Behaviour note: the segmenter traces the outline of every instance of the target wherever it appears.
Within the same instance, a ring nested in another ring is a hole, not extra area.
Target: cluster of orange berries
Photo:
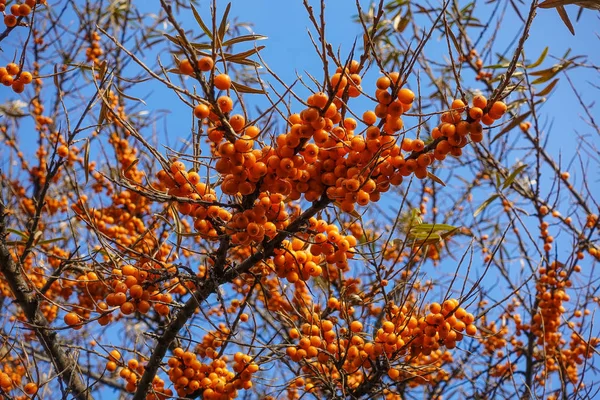
[[[197,69],[203,72],[207,72],[212,70],[214,66],[214,60],[210,57],[206,56],[197,60]],[[194,69],[191,63],[188,59],[183,59],[179,64],[179,69],[180,73],[187,75],[194,75]]]
[[[184,350],[180,348],[176,348],[168,362],[168,375],[178,395],[184,397],[201,390],[204,399],[228,399],[237,397],[237,389],[250,389],[252,386],[251,377],[259,369],[257,364],[251,362],[252,357],[241,353],[235,353],[233,368],[235,372],[229,371],[226,367],[226,358],[216,358],[217,354],[213,355],[213,360],[208,364],[202,363],[194,352]]]
[[[413,338],[410,342],[410,350],[411,356],[420,355],[427,355],[443,346],[449,349],[455,348],[457,343],[461,341],[465,334],[472,336],[478,331],[474,323],[475,317],[459,305],[459,301],[455,299],[447,299],[441,304],[435,302],[429,305],[429,313],[418,318],[410,313],[410,309],[406,304],[402,307],[392,306],[390,310],[391,316],[389,323],[385,323],[378,334],[384,342],[389,344],[389,335],[395,331],[389,328],[396,327],[397,331],[401,332],[401,337],[409,337]]]
[[[270,194],[262,192],[252,208],[244,211],[235,213],[229,222],[225,227],[226,234],[231,235],[233,244],[247,245],[253,243],[260,243],[266,238],[270,239],[274,238],[278,231],[285,228],[289,223],[289,214],[285,208],[284,198],[282,194]]]
[[[482,123],[486,125],[491,125],[496,120],[502,117],[506,111],[507,107],[503,102],[497,101],[489,107],[487,100],[484,96],[478,95],[473,98],[471,107],[467,109],[463,101],[459,99],[454,100],[451,106],[451,110],[441,115],[441,124],[432,130],[431,135],[434,140],[440,139],[435,148],[433,155],[436,159],[441,160],[449,153],[457,157],[462,155],[462,149],[468,142],[467,135],[470,137],[471,141],[477,143],[482,141],[483,137],[482,131],[483,131]],[[463,113],[469,114],[463,119]],[[488,108],[488,112],[483,111]]]
[[[125,363],[122,359],[121,353],[115,349],[110,351],[106,365],[106,371],[113,372],[119,370],[119,376],[127,382],[125,388],[127,392],[131,393],[135,392],[139,381],[145,370],[145,365],[136,359],[130,359]],[[164,400],[172,397],[173,393],[171,389],[165,389],[165,381],[158,376],[155,376],[153,380],[151,393],[147,394],[146,400]]]
[[[10,63],[5,67],[0,67],[0,81],[3,85],[7,86],[11,86],[13,91],[16,93],[21,93],[25,90],[25,85],[30,83],[33,81],[33,77],[31,73],[26,71],[21,71],[19,67],[16,63]]]
[[[169,195],[186,198],[193,200],[211,203],[217,201],[216,192],[202,181],[199,175],[196,171],[185,172],[185,164],[179,161],[175,161],[170,166],[169,171],[161,170],[157,173],[157,178],[166,188]],[[194,227],[202,237],[211,240],[217,240],[219,234],[217,230],[222,223],[227,222],[231,219],[231,213],[225,209],[215,205],[207,206],[190,202],[178,202],[178,208],[179,212],[184,215],[189,215],[195,218]]]
[[[92,62],[96,65],[99,61],[99,57],[103,54],[103,50],[100,46],[100,35],[96,32],[92,32],[88,38],[90,45],[86,50],[86,57],[88,62]]]
[[[25,17],[29,15],[34,7],[38,4],[46,4],[46,0],[27,0],[22,3],[16,3],[10,6],[10,14],[6,14],[4,17],[4,21],[5,25],[9,28],[16,26],[19,17]],[[0,0],[0,12],[4,12],[6,8],[6,0]]]
[[[290,359],[296,362],[303,360],[309,365],[320,364],[313,369],[329,375],[333,379],[340,375],[334,361],[343,361],[342,369],[350,374],[349,387],[357,386],[364,378],[361,372],[354,374],[362,368],[369,369],[374,365],[372,361],[383,355],[391,361],[403,354],[413,360],[418,357],[427,357],[432,355],[435,359],[446,357],[440,350],[442,346],[451,349],[466,335],[476,335],[477,329],[474,324],[474,316],[461,307],[457,299],[448,299],[441,304],[433,302],[429,307],[429,313],[419,318],[411,310],[408,304],[401,307],[391,304],[389,317],[376,332],[374,341],[364,340],[363,325],[359,320],[351,321],[348,328],[333,329],[338,318],[320,319],[318,313],[312,313],[310,321],[301,325],[300,329],[296,328],[289,329],[289,337],[298,343],[287,348],[286,353]],[[390,367],[388,374],[394,380],[405,379],[397,368]],[[310,374],[311,368],[307,368],[306,372]]]
[[[114,291],[106,296],[106,304],[110,307],[120,307],[120,311],[125,315],[129,315],[136,311],[146,315],[152,306],[159,315],[168,315],[170,310],[169,304],[173,301],[171,293],[163,293],[159,292],[156,286],[151,283],[156,281],[159,276],[150,270],[139,268],[132,265],[125,265],[120,269],[113,270],[114,279],[111,285]]]
[[[356,60],[352,60],[349,66],[344,68],[340,67],[337,68],[335,73],[331,76],[330,81],[331,85],[336,92],[336,97],[342,98],[346,92],[349,97],[354,98],[360,96],[362,88],[361,85],[362,77],[358,74],[360,65]]]

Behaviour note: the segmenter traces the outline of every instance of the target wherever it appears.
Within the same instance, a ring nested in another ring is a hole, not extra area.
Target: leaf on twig
[[[515,169],[509,176],[504,183],[502,187],[503,190],[507,188],[513,183],[516,178],[524,169],[528,167],[528,165],[524,164]]]
[[[497,139],[517,126],[531,115],[531,111],[529,111],[515,118],[500,131],[499,133],[495,135],[491,141],[491,143],[494,143]]]
[[[442,180],[438,177],[432,173],[428,171],[427,174],[428,178],[432,179],[435,182],[445,187],[446,185],[443,180]]]
[[[485,210],[491,203],[499,197],[499,194],[494,194],[480,205],[474,213],[473,216],[475,217]]]

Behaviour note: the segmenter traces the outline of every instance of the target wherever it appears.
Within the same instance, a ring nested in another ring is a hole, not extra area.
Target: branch
[[[194,292],[167,327],[159,339],[147,364],[143,375],[138,384],[133,400],[145,400],[147,393],[164,357],[172,342],[186,323],[195,313],[196,308],[212,294],[216,291],[219,286],[225,283],[230,282],[241,274],[248,272],[255,264],[272,256],[275,249],[287,238],[301,229],[308,219],[312,217],[325,208],[332,201],[323,196],[291,223],[285,231],[280,232],[270,241],[265,244],[261,250],[249,257],[243,262],[235,267],[224,269],[221,265],[222,274],[215,276],[211,274]],[[216,263],[212,271],[219,269]]]
[[[78,400],[93,400],[90,390],[77,372],[78,368],[77,362],[66,355],[65,350],[56,332],[52,329],[39,307],[41,300],[37,292],[31,289],[19,266],[15,264],[6,243],[6,238],[8,234],[6,230],[6,216],[4,203],[0,200],[0,271],[4,276],[15,298],[16,303],[21,307],[32,329],[45,349],[60,378]]]

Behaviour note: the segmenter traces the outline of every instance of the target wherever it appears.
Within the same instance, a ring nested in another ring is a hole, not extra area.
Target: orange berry
[[[473,98],[472,103],[474,107],[479,107],[477,108],[484,109],[487,105],[487,100],[485,96],[481,95],[478,95]]]
[[[193,74],[194,72],[194,70],[189,60],[187,59],[185,59],[181,61],[179,65],[179,70],[182,74],[189,75]]]
[[[32,82],[33,78],[31,73],[26,71],[23,71],[21,74],[19,79],[20,79],[23,84],[28,84]]]
[[[498,119],[507,111],[507,107],[505,103],[501,101],[498,101],[493,103],[489,111],[489,115],[494,119]]]
[[[36,393],[38,389],[38,387],[36,383],[30,382],[25,385],[24,388],[25,393],[29,395],[32,395]]]
[[[205,56],[198,60],[197,63],[198,69],[204,72],[211,71],[214,66],[214,62],[212,58],[207,56]]]
[[[213,82],[215,87],[220,90],[226,90],[230,89],[231,85],[231,78],[226,74],[219,74],[214,77],[214,81]]]
[[[359,321],[355,320],[350,324],[350,330],[355,333],[362,332],[363,328],[363,324]]]
[[[15,27],[17,23],[17,18],[13,15],[6,15],[4,18],[4,22],[7,27],[10,28]]]
[[[15,63],[10,63],[6,66],[6,70],[9,74],[13,75],[17,75],[18,74],[20,70],[19,66]]]
[[[67,325],[72,327],[76,325],[81,323],[81,319],[78,314],[77,314],[73,312],[68,312],[64,317],[64,321]]]
[[[377,79],[376,84],[377,88],[381,90],[387,90],[391,85],[391,80],[386,76],[382,76]]]
[[[406,88],[403,88],[399,90],[398,95],[398,99],[401,103],[408,104],[412,103],[414,101],[415,95],[410,89]]]
[[[69,148],[65,145],[60,145],[57,150],[57,154],[62,158],[66,158],[69,154]]]
[[[228,96],[221,96],[217,99],[217,103],[219,107],[223,113],[227,113],[231,111],[233,108],[233,103],[232,99]]]
[[[203,119],[208,117],[210,113],[210,110],[208,106],[204,104],[197,104],[194,109],[194,113],[195,117],[199,119]]]

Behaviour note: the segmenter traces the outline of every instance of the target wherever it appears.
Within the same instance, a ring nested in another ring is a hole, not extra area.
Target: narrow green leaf
[[[49,239],[40,241],[36,244],[39,245],[41,245],[48,244],[61,241],[65,241],[67,239],[63,237],[59,237],[57,238]]]
[[[456,38],[454,34],[450,28],[448,28],[447,31],[448,34],[451,39],[458,54],[463,54],[457,39]]]
[[[494,137],[491,141],[491,143],[494,143],[497,139],[517,126],[531,115],[531,111],[529,111],[515,118],[508,124],[497,134]]]
[[[90,169],[89,168],[89,164],[90,146],[89,139],[86,139],[86,142],[84,146],[84,163],[85,183],[87,184],[89,180],[89,173]]]
[[[119,95],[130,100],[131,100],[143,103],[145,106],[146,104],[147,103],[143,100],[139,98],[134,97],[129,95],[126,95],[123,91],[119,90],[118,86],[115,86],[116,91],[120,94]]]
[[[231,3],[228,3],[222,18],[218,29],[218,33],[219,43],[222,43],[223,41],[224,36],[226,32],[227,26],[227,21],[228,15],[230,11],[231,5]]]
[[[528,165],[524,164],[515,169],[509,176],[504,183],[502,187],[503,190],[507,188],[513,183],[516,178],[524,169],[528,167]]]
[[[248,41],[264,40],[268,38],[267,36],[255,34],[248,34],[250,35],[245,35],[230,39],[226,41],[222,44],[223,47]]]
[[[495,200],[499,197],[499,194],[495,194],[493,195],[485,201],[482,204],[474,213],[473,216],[475,217],[481,213],[483,211]]]
[[[190,4],[195,18],[198,24],[205,34],[212,40],[212,34],[210,30],[204,23],[202,19],[193,4]]]
[[[456,229],[456,227],[448,224],[418,224],[420,225],[413,226],[410,231],[424,231],[428,232],[439,231],[447,231]]]
[[[559,78],[556,78],[545,88],[540,92],[535,94],[535,96],[545,96],[551,92],[552,90],[556,85],[559,80]]]
[[[531,69],[529,68],[534,68],[542,64],[542,63],[545,59],[548,53],[549,47],[546,47],[536,61],[532,64],[526,66],[526,68]]]
[[[182,44],[181,40],[179,36],[176,36],[174,37],[165,33],[164,35],[168,40],[181,47],[182,45]]]
[[[9,228],[6,229],[6,230],[11,233],[13,233],[25,239],[26,240],[29,238],[29,237],[30,236],[25,233],[24,232]]]

